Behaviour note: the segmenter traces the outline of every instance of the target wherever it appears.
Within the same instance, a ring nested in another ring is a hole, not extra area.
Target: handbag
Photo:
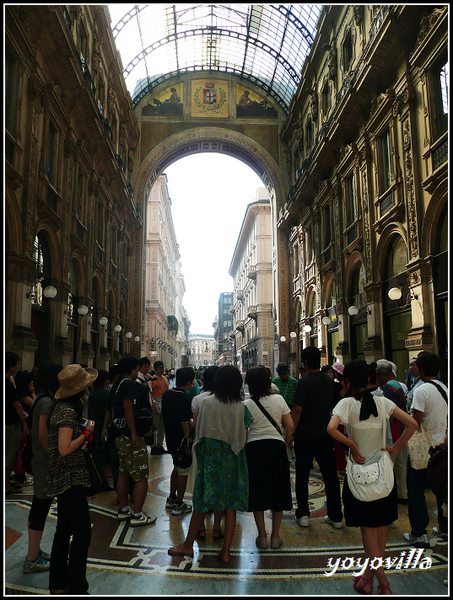
[[[91,484],[86,490],[87,496],[92,496],[98,493],[111,490],[111,488],[102,470],[98,468],[93,456],[92,452],[88,445],[84,451],[86,460],[86,464],[89,475],[90,476]]]
[[[365,464],[357,464],[350,455],[346,465],[347,483],[350,490],[357,499],[365,502],[369,502],[386,497],[391,493],[394,485],[394,479],[393,464],[389,452],[378,450],[369,456]]]
[[[191,429],[189,428],[181,442],[181,443],[176,452],[173,456],[174,465],[180,468],[184,469],[189,468],[192,462],[192,440],[190,434]]]
[[[33,475],[32,460],[33,456],[32,441],[32,434],[31,432],[33,416],[33,412],[35,408],[39,402],[46,394],[39,394],[30,408],[29,413],[27,419],[27,426],[29,431],[26,435],[25,442],[23,449],[21,458],[24,471],[30,475]]]
[[[369,502],[387,497],[392,491],[394,484],[394,476],[393,463],[389,453],[386,451],[377,450],[369,456],[364,464],[359,464],[355,462],[350,452],[346,466],[347,484],[352,494],[360,501]],[[383,417],[383,447],[385,447],[386,419]]]
[[[441,445],[430,449],[430,456],[427,467],[428,471],[428,477],[431,489],[435,496],[446,502],[448,495],[447,485],[448,483],[448,447],[443,444]]]
[[[434,444],[432,435],[423,428],[424,427],[420,423],[420,427],[416,430],[407,443],[407,448],[412,468],[416,470],[427,469],[429,458],[429,448]]]
[[[17,474],[25,474],[25,469],[23,459],[23,455],[24,449],[26,445],[27,439],[27,435],[25,432],[21,432],[19,446],[16,456],[16,460],[14,468],[14,472]]]

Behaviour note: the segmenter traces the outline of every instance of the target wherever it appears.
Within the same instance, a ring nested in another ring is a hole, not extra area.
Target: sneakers
[[[23,566],[23,574],[29,574],[37,572],[44,572],[50,570],[50,562],[43,558],[38,554],[37,560],[31,561],[26,559]]]
[[[342,521],[338,522],[335,522],[332,520],[327,516],[324,518],[325,523],[332,525],[334,528],[339,529],[343,528],[343,524]]]
[[[37,555],[46,561],[50,561],[51,557],[48,553],[46,553],[40,549]]]
[[[176,502],[175,498],[169,497],[168,497],[166,501],[165,509],[173,509],[176,503]]]
[[[433,535],[437,537],[439,537],[446,540],[447,538],[448,540],[448,533],[446,532],[442,532],[439,527],[433,527]]]
[[[132,513],[130,520],[130,526],[133,527],[146,526],[154,524],[157,520],[157,517],[154,515],[147,515],[145,512],[141,511],[140,515],[136,516]]]
[[[173,508],[171,512],[172,515],[180,515],[191,512],[193,507],[183,502],[179,504],[175,502]]]
[[[302,527],[309,527],[309,517],[307,516],[303,516],[298,518],[296,517],[295,519],[297,524]]]
[[[123,521],[128,520],[130,519],[132,515],[132,511],[130,506],[127,506],[125,510],[120,509],[117,514],[117,518],[119,521]]]
[[[429,538],[428,538],[427,534],[423,534],[423,535],[418,537],[410,533],[405,533],[403,536],[404,541],[412,546],[416,548],[430,548]]]

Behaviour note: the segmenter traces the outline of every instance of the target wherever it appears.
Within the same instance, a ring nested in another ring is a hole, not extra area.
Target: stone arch
[[[432,196],[426,211],[423,221],[422,226],[420,246],[420,253],[422,257],[424,257],[435,254],[435,247],[439,222],[446,205],[448,196],[448,180],[444,179],[440,185],[436,189]]]
[[[316,307],[313,314],[311,314],[311,307],[313,303],[313,299],[315,296],[318,302],[316,285],[312,284],[308,287],[305,297],[305,314],[307,317],[311,317],[316,315],[317,310]]]
[[[358,263],[362,263],[362,264],[365,269],[365,262],[362,253],[358,251],[354,251],[348,258],[345,268],[344,287],[343,292],[347,298],[350,296],[349,292],[351,284],[351,281]]]
[[[146,223],[146,200],[153,184],[166,167],[180,159],[193,154],[207,152],[215,152],[227,155],[242,161],[255,171],[268,189],[270,201],[274,236],[273,243],[276,252],[273,268],[277,273],[276,308],[276,317],[275,330],[287,331],[290,319],[289,308],[289,270],[286,234],[276,227],[280,209],[285,203],[286,197],[284,177],[279,165],[273,157],[259,142],[248,136],[220,126],[198,126],[170,135],[150,148],[145,149],[136,173],[133,185],[138,203],[141,207]]]
[[[260,144],[244,134],[227,130],[221,127],[198,127],[172,135],[159,143],[143,158],[138,170],[134,187],[139,202],[143,203],[157,177],[164,171],[166,167],[180,159],[193,154],[205,152],[217,152],[228,155],[242,161],[255,171],[270,191],[274,223],[276,220],[279,207],[283,204],[285,196],[285,189],[280,167],[271,156]]]
[[[374,279],[379,281],[384,275],[389,249],[393,243],[396,236],[400,236],[403,240],[408,250],[408,241],[406,231],[400,224],[392,223],[387,226],[383,231],[376,248],[375,256],[376,256]]]
[[[57,233],[56,234],[54,224],[46,218],[38,222],[36,228],[35,236],[44,231],[46,235],[50,255],[52,271],[51,271],[53,280],[63,280],[62,265],[62,253],[60,244]]]
[[[83,272],[83,268],[84,256],[79,250],[74,250],[71,254],[69,263],[74,262],[75,268],[77,269],[78,287],[78,295],[82,297],[87,297],[86,281],[84,277],[82,276]]]
[[[16,194],[10,193],[7,188],[5,192],[6,196],[5,217],[5,222],[7,226],[8,243],[9,247],[5,247],[7,252],[21,253],[23,250],[23,246],[22,246],[24,238],[20,208],[15,195]]]
[[[329,270],[323,278],[321,288],[321,301],[322,309],[328,308],[327,303],[330,297],[330,293],[333,283],[336,283],[336,279],[335,274],[333,270]]]
[[[119,320],[118,307],[118,300],[115,292],[116,290],[112,284],[107,290],[106,301],[106,308],[109,304],[109,297],[111,297],[111,307],[110,318],[112,321],[115,320],[115,325],[117,320]]]

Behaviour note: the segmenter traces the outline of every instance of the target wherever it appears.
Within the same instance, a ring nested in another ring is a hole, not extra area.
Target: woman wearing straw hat
[[[52,547],[49,585],[51,593],[83,595],[88,593],[88,583],[86,579],[87,554],[91,536],[91,528],[86,489],[91,484],[83,449],[92,438],[95,422],[90,420],[85,427],[82,423],[82,400],[88,387],[96,378],[98,374],[95,369],[74,364],[66,366],[58,375],[60,386],[55,395],[55,402],[51,411],[48,441],[49,459],[49,476],[47,480],[47,491],[49,496],[56,497],[58,502],[57,517],[57,525]]]

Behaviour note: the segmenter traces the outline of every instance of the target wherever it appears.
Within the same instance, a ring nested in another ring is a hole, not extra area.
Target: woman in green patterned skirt
[[[219,555],[224,564],[230,561],[230,548],[235,528],[237,510],[248,511],[248,473],[245,451],[246,431],[253,420],[250,412],[243,402],[241,391],[243,383],[242,377],[237,367],[227,365],[219,368],[216,374],[214,384],[215,393],[203,400],[198,416],[196,429],[195,448],[197,459],[197,473],[193,493],[193,506],[194,510],[186,539],[182,545],[172,547],[167,551],[171,556],[193,555],[193,543],[203,522],[205,512],[225,510],[225,526],[223,546]]]

